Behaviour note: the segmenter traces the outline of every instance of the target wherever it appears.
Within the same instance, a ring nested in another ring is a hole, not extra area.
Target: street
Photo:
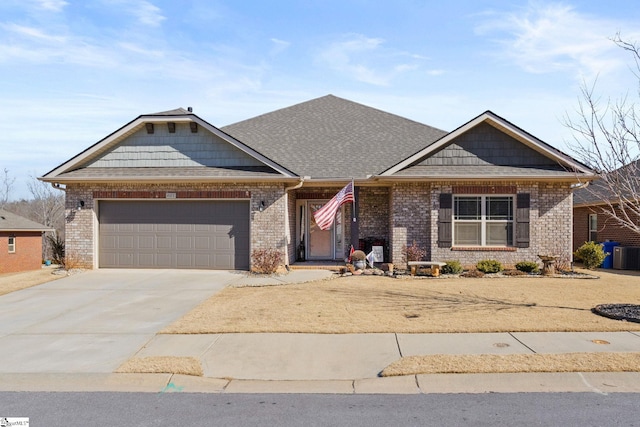
[[[117,393],[1,392],[0,397],[0,417],[29,417],[30,425],[51,427],[134,426],[314,426],[342,425],[355,426],[424,426],[428,425],[447,426],[473,425],[478,426],[514,425],[535,426],[639,426],[640,422],[637,415],[638,394],[616,393],[608,395],[593,393],[441,394],[417,395],[367,395],[251,394]]]

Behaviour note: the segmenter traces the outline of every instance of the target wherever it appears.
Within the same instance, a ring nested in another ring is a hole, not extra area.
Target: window
[[[514,225],[514,196],[473,196],[454,196],[453,235],[454,246],[513,246]]]
[[[597,240],[597,214],[590,214],[589,217],[589,236],[588,241],[591,241],[596,242]]]
[[[8,252],[11,253],[15,253],[16,247],[16,238],[14,237],[9,237],[8,240]]]

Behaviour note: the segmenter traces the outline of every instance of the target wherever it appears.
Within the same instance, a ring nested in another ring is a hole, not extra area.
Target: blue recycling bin
[[[605,269],[613,269],[613,257],[614,247],[621,244],[618,242],[614,242],[608,241],[602,243],[604,251],[606,255],[601,267]]]

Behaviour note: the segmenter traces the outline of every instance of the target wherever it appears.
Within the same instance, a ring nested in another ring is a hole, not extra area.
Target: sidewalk
[[[81,285],[81,278],[74,278],[6,296],[5,324],[3,356],[0,360],[0,391],[107,391],[249,393],[329,393],[352,394],[383,393],[387,394],[521,392],[640,392],[640,372],[586,373],[452,374],[413,375],[383,378],[377,375],[389,364],[407,356],[441,354],[471,355],[478,354],[533,354],[619,352],[640,352],[640,332],[413,334],[290,334],[284,333],[181,335],[155,334],[160,327],[154,323],[169,315],[160,302],[168,299],[175,306],[174,287],[167,273],[159,277],[146,272],[127,272],[132,284],[122,281],[121,272],[106,271],[92,276],[93,286],[89,289]],[[199,360],[204,372],[202,377],[168,374],[117,374],[111,373],[128,358],[159,357],[191,357]],[[220,279],[224,286],[264,286],[329,279],[334,274],[325,270],[293,270],[288,275],[272,276],[221,274]],[[115,298],[138,301],[141,296],[153,297],[156,292],[163,296],[152,300],[147,313],[123,318],[123,310],[131,305],[111,301]],[[188,290],[193,298],[182,302],[184,311],[194,302],[215,291],[193,272]],[[53,296],[58,295],[68,304],[75,303],[81,311],[55,313],[45,316]],[[86,301],[109,302],[109,310],[86,307]],[[137,341],[128,343],[140,333],[142,326],[150,329]],[[72,289],[76,298],[85,298],[80,302],[69,299],[68,289]],[[30,309],[25,315],[20,300],[28,301]],[[185,288],[180,288],[180,300],[186,298]],[[120,335],[106,333],[117,327]],[[43,308],[34,308],[37,301],[42,301]],[[62,341],[65,334],[73,341]]]
[[[202,362],[204,377],[168,374],[52,373],[0,373],[0,391],[106,391],[256,393],[406,394],[435,393],[592,392],[605,394],[615,392],[640,392],[640,372],[584,373],[455,374],[432,374],[382,378],[377,375],[385,366],[403,356],[435,354],[504,354],[594,352],[640,352],[640,333],[620,332],[612,333],[591,332],[587,333],[500,333],[478,334],[360,334],[338,335],[303,334],[227,334],[205,335],[157,335],[133,357],[169,356],[196,357]]]

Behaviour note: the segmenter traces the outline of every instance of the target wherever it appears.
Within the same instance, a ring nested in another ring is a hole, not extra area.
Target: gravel
[[[591,310],[596,314],[612,319],[640,323],[640,305],[628,304],[599,304]]]

